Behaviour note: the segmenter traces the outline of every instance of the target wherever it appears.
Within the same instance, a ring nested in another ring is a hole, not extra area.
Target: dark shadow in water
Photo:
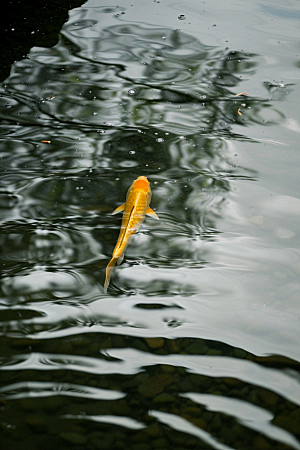
[[[57,44],[59,33],[63,24],[68,18],[68,10],[83,5],[83,0],[55,0],[46,3],[42,0],[28,0],[24,1],[10,0],[4,0],[1,5],[3,9],[4,14],[1,21],[0,34],[1,50],[0,55],[0,81],[6,80],[10,72],[11,66],[16,60],[23,59],[33,46],[47,47],[51,47]]]

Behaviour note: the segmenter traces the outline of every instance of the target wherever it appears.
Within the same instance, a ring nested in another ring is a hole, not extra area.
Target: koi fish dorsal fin
[[[116,214],[120,212],[124,211],[125,205],[126,204],[123,204],[121,205],[115,209],[112,213],[112,215]]]
[[[155,212],[149,207],[148,208],[146,212],[146,216],[147,215],[155,219],[159,220],[159,218]]]

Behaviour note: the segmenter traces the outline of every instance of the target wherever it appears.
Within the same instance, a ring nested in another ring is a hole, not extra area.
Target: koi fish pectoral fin
[[[125,205],[126,204],[123,204],[121,205],[115,209],[112,213],[112,215],[116,214],[120,212],[124,211]]]
[[[148,208],[146,212],[146,216],[147,215],[155,219],[159,220],[159,218],[155,212],[149,207]]]

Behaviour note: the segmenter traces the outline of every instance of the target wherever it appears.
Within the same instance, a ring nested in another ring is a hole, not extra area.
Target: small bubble
[[[97,115],[97,112],[93,112],[92,115],[95,116]]]
[[[179,20],[183,20],[187,17],[183,14],[180,14],[178,17]]]
[[[185,140],[187,138],[184,136],[179,136],[180,141],[181,140]]]
[[[103,130],[97,130],[98,133],[103,134],[106,132]],[[79,137],[78,139],[80,139]]]
[[[129,89],[128,92],[129,95],[135,95],[136,94],[136,90],[134,89]]]
[[[132,150],[133,151],[129,151],[129,154],[135,154],[136,152]]]
[[[162,39],[165,40],[166,38],[166,36],[162,36]]]
[[[164,140],[163,138],[162,138],[157,138],[156,141],[160,143],[165,141]]]

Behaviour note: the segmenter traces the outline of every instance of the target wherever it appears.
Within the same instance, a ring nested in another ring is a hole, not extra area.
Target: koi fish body
[[[104,285],[105,292],[107,289],[109,284],[112,271],[116,263],[120,265],[123,260],[125,251],[133,236],[139,229],[145,218],[145,214],[154,218],[159,219],[156,214],[149,206],[151,199],[151,193],[150,184],[147,178],[143,176],[140,176],[133,182],[128,191],[126,199],[126,203],[118,207],[112,214],[116,214],[123,211],[123,217],[119,237],[113,253],[112,258],[106,269],[106,277]]]

